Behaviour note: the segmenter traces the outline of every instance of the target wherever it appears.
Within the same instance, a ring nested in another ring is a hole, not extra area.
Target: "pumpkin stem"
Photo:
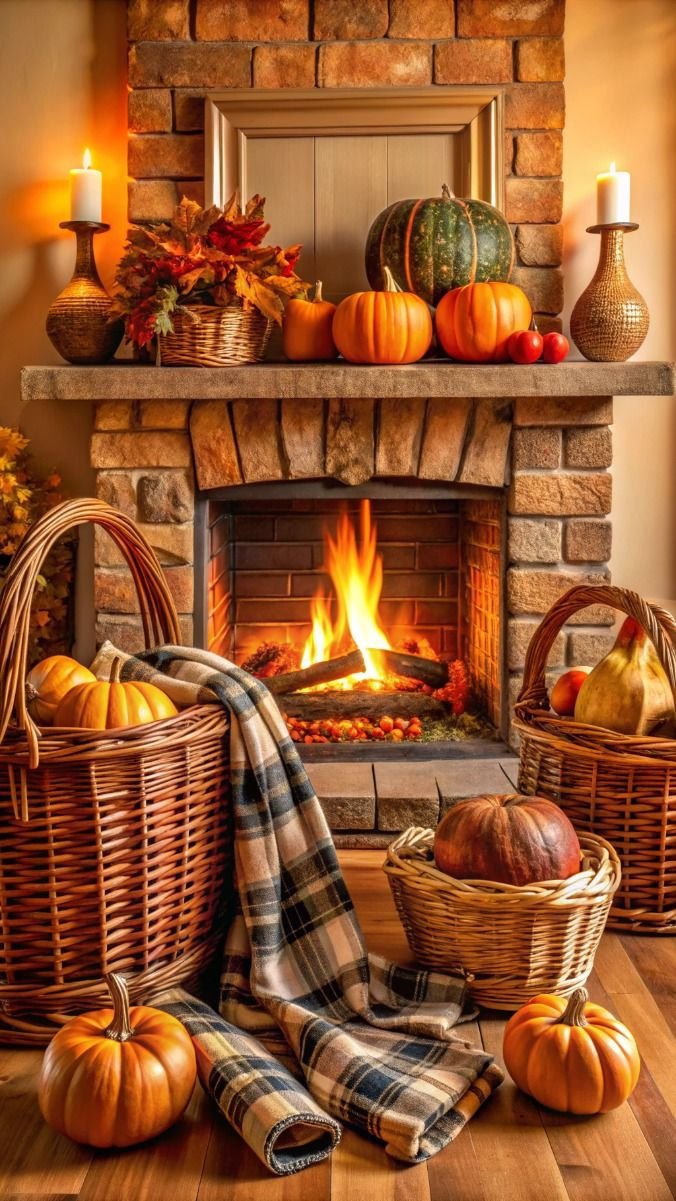
[[[589,999],[589,995],[586,989],[582,988],[577,988],[573,992],[568,1000],[567,1007],[558,1022],[577,1027],[583,1027],[587,1025],[587,1021],[584,1014],[584,1008]]]
[[[26,703],[30,704],[40,695],[31,682],[25,681],[25,695]]]
[[[384,266],[383,270],[384,282],[384,291],[393,292],[402,292],[402,290],[396,282],[392,273],[388,266]]]
[[[442,199],[447,200],[455,199],[455,195],[451,189],[449,188],[447,184],[443,183],[441,189],[441,193]]]
[[[120,683],[120,672],[122,664],[122,660],[118,657],[113,659],[110,670],[109,681],[111,683]]]
[[[322,290],[323,284],[321,280],[316,280],[314,288],[314,302],[322,302]]]
[[[130,1011],[128,990],[123,977],[115,973],[110,973],[104,976],[112,1000],[114,1011],[113,1020],[105,1031],[105,1037],[120,1042],[125,1042],[133,1037],[133,1030],[130,1023]]]

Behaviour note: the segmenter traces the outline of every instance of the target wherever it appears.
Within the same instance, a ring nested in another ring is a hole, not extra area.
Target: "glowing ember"
[[[351,518],[344,512],[340,516],[335,537],[325,532],[325,569],[329,573],[335,590],[337,605],[336,618],[332,619],[329,604],[321,589],[315,595],[311,606],[312,631],[305,645],[301,662],[303,668],[337,655],[343,650],[347,631],[352,641],[362,652],[366,671],[345,678],[331,686],[348,689],[365,680],[383,683],[385,675],[375,650],[392,648],[379,620],[378,611],[383,579],[382,557],[377,550],[376,528],[371,521],[370,501],[361,502],[359,544]]]

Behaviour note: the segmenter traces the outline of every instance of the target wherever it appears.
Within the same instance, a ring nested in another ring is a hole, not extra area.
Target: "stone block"
[[[432,46],[427,43],[410,41],[406,43],[388,42],[335,43],[323,44],[319,51],[318,83],[322,87],[425,86],[432,82]]]
[[[512,776],[518,764],[516,759],[485,759],[477,758],[440,761],[433,764],[436,781],[440,795],[442,816],[457,801],[465,798],[486,795],[501,795],[514,791],[513,784],[507,772]]]
[[[187,467],[191,465],[190,443],[186,433],[175,431],[156,431],[152,432],[97,432],[92,435],[90,457],[91,467],[126,469],[152,467]]]
[[[490,399],[479,399],[474,402],[474,417],[470,433],[467,438],[462,462],[458,476],[458,482],[478,486],[503,487],[506,478],[511,426],[511,408],[503,402]]]
[[[436,826],[439,816],[439,792],[432,763],[376,762],[374,766],[377,802],[377,829],[381,831],[402,831],[412,825],[425,827]]]
[[[390,0],[389,8],[390,18],[388,36],[392,38],[416,38],[425,37],[431,39],[453,37],[455,31],[454,8],[453,0],[426,0],[423,6],[418,0]]]
[[[562,174],[563,146],[562,134],[560,130],[552,130],[547,132],[518,134],[515,139],[516,145],[514,168],[516,175],[540,177],[553,176],[558,177]]]
[[[180,524],[153,524],[138,522],[138,528],[151,546],[163,566],[182,565],[192,563],[194,558],[194,533],[192,523]],[[95,526],[94,543],[95,565],[101,567],[115,567],[124,563],[125,559],[108,533],[101,526]]]
[[[511,282],[524,290],[530,301],[533,310],[538,312],[556,314],[560,313],[563,307],[563,273],[559,268],[539,267],[526,267],[516,266],[512,273]]]
[[[316,41],[382,38],[387,33],[389,17],[387,0],[314,0],[313,11],[313,36]],[[420,30],[417,36],[421,36]]]
[[[138,407],[138,421],[141,428],[162,430],[175,429],[187,429],[190,404],[189,400],[173,399],[171,400],[148,400],[140,401]]]
[[[384,398],[379,401],[378,418],[378,432],[376,454],[376,475],[385,476],[417,476],[425,414],[425,399]]]
[[[370,399],[331,398],[328,403],[328,411],[326,437],[326,474],[334,477],[346,484],[355,485],[363,483],[372,477],[374,470],[374,401]]]
[[[172,111],[171,94],[168,89],[143,89],[130,92],[128,98],[128,128],[131,133],[168,132],[172,130]]]
[[[98,471],[96,479],[96,493],[97,497],[135,520],[137,515],[136,489],[133,477],[129,472],[121,471]]]
[[[198,39],[209,41],[245,41],[266,42],[304,40],[309,36],[309,0],[255,0],[255,4],[248,0],[197,0],[196,23],[196,35]]]
[[[612,542],[612,524],[606,521],[576,520],[566,522],[564,532],[564,559],[569,562],[608,562],[611,556]]]
[[[455,397],[451,399],[441,398],[432,398],[428,401],[418,474],[421,479],[437,480],[450,482],[455,480],[459,467],[472,406],[471,399]]]
[[[97,612],[104,612],[122,614],[133,614],[139,612],[139,603],[131,573],[127,570],[112,568],[96,568],[94,575],[94,602]],[[169,566],[164,569],[164,575],[173,598],[177,611],[191,612],[194,604],[194,572],[192,566]]]
[[[110,641],[115,647],[128,653],[137,653],[145,648],[142,624],[140,616],[132,615],[120,615],[101,612],[97,617],[95,632],[96,643],[99,647],[104,641]],[[192,646],[194,635],[192,614],[179,614],[179,626],[182,645]]]
[[[261,45],[254,48],[253,63],[253,86],[257,88],[312,88],[315,84],[315,63],[316,53],[314,45]]]
[[[527,651],[531,641],[538,627],[539,622],[520,618],[509,617],[507,623],[507,649],[508,669],[513,670],[523,670]],[[568,661],[566,657],[566,635],[564,631],[560,631],[557,635],[548,656],[547,663],[550,667],[563,668]]]
[[[372,764],[366,763],[318,762],[305,765],[310,780],[332,830],[373,830],[376,822],[376,797]]]
[[[543,334],[550,332],[562,332],[563,326],[562,317],[536,312],[533,315],[533,319],[539,332]]]
[[[204,90],[179,89],[174,92],[174,115],[175,129],[182,132],[199,131],[204,130],[205,116],[205,95]]]
[[[508,221],[515,223],[557,223],[562,220],[563,186],[561,179],[528,179],[517,177],[510,177],[505,180],[506,214]]]
[[[503,39],[473,39],[467,40],[457,39],[440,43],[435,46],[434,59],[434,81],[438,84],[470,84],[511,82],[512,77],[512,58],[511,43]]]
[[[204,167],[204,140],[201,134],[148,134],[131,137],[128,144],[128,165],[130,174],[136,177],[171,177],[176,178],[202,175]]]
[[[515,426],[549,426],[607,425],[612,422],[612,399],[608,397],[543,397],[532,396],[516,399],[514,403],[513,421]]]
[[[281,435],[283,450],[288,463],[288,475],[290,479],[315,478],[323,477],[325,473],[324,454],[324,401],[320,399],[298,399],[284,398],[281,403]]]
[[[129,430],[132,425],[132,402],[127,400],[100,401],[95,406],[94,429],[104,431],[112,431]]]
[[[520,261],[525,265],[530,267],[561,266],[563,251],[563,225],[533,224],[520,224],[516,231],[516,244]]]
[[[565,122],[565,100],[563,83],[515,83],[507,92],[505,100],[505,128],[510,129],[563,129]]]
[[[457,31],[459,36],[471,38],[498,36],[511,37],[534,36],[559,36],[563,34],[565,9],[565,0],[533,0],[529,3],[506,3],[502,0],[456,0],[457,18]]]
[[[516,473],[511,484],[508,501],[509,512],[514,515],[571,516],[605,516],[611,511],[612,479],[608,473],[562,474],[526,474]]]
[[[190,29],[189,12],[190,0],[154,0],[128,0],[127,18],[128,36],[129,41],[157,41],[167,39],[183,40],[190,38]]]
[[[191,478],[186,473],[177,471],[168,471],[161,474],[141,476],[138,482],[138,494],[139,514],[141,521],[149,523],[183,523],[192,519],[194,511],[194,492]]]
[[[518,42],[516,48],[516,73],[519,81],[534,82],[564,81],[565,75],[565,62],[564,39],[560,38],[533,38]]]
[[[128,183],[128,208],[129,218],[132,222],[153,221],[165,220],[171,216],[180,199],[176,183],[171,180],[141,180]]]
[[[561,455],[562,439],[561,430],[554,427],[532,427],[528,428],[515,428],[512,433],[512,466],[514,470],[542,469],[557,469],[561,463]]]
[[[232,418],[244,482],[251,483],[279,480],[285,477],[280,441],[278,401],[274,399],[243,399],[232,402]]]
[[[508,555],[511,563],[558,563],[562,557],[562,524],[560,520],[546,518],[540,520],[533,518],[510,518],[508,522]]]
[[[250,87],[251,63],[251,51],[248,46],[229,43],[218,45],[185,42],[178,44],[148,41],[130,47],[128,84],[133,88],[150,87],[195,87],[199,88],[232,87]]]
[[[608,571],[592,572],[536,569],[511,567],[507,574],[507,605],[509,613],[514,616],[534,614],[545,614],[559,597],[574,585],[602,585],[608,583]],[[588,624],[593,621],[599,624],[611,624],[610,620],[604,623],[598,616],[589,617],[593,609],[589,608],[572,617],[568,624]]]
[[[220,400],[198,400],[192,407],[190,417],[190,434],[198,484],[203,490],[243,483],[232,426],[228,403]]]
[[[571,630],[568,634],[567,661],[570,665],[588,666],[593,667],[611,650],[615,640],[615,632],[606,630],[601,631],[593,630]]]
[[[612,466],[612,438],[611,431],[608,427],[599,426],[588,428],[580,427],[567,429],[564,436],[565,458],[566,466],[574,468],[606,468]]]

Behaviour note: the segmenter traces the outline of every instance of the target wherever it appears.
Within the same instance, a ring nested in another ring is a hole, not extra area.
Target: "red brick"
[[[246,622],[277,622],[284,624],[307,621],[309,616],[307,599],[291,599],[284,597],[277,597],[271,600],[262,599],[257,597],[253,599],[242,599],[236,601],[236,620]]]
[[[332,584],[329,576],[319,571],[312,572],[294,572],[291,577],[291,586],[290,591],[292,596],[309,598],[313,597],[320,586],[324,592],[325,596],[330,596],[332,592]]]
[[[288,573],[275,574],[263,572],[237,572],[236,589],[238,597],[264,597],[289,596],[289,577]]]
[[[440,598],[442,591],[442,576],[437,573],[417,571],[412,573],[389,572],[384,575],[382,595],[387,598],[407,597],[434,598]]]
[[[516,48],[517,80],[532,82],[563,81],[565,75],[565,61],[564,42],[562,38],[544,39],[535,38],[518,42]]]
[[[175,129],[180,132],[199,131],[203,130],[204,124],[205,95],[203,90],[177,90],[174,95]]]
[[[302,40],[308,38],[309,24],[309,0],[197,0],[196,35],[198,39],[209,41],[255,41],[260,42]]]
[[[551,36],[562,35],[564,27],[565,0],[531,0],[527,3],[516,0],[456,0],[457,14],[457,32],[460,37],[478,37],[495,36],[516,37],[534,35]]]
[[[135,0],[128,0],[128,11],[127,16],[129,41],[153,41],[167,39],[186,39],[190,38],[189,17],[189,0]]]
[[[561,180],[549,179],[529,179],[512,177],[505,180],[506,214],[508,221],[516,223],[556,223],[561,222],[563,198],[563,185]]]
[[[422,624],[429,623],[442,625],[457,619],[456,603],[452,600],[446,599],[438,600],[416,600],[416,624]]]
[[[525,267],[514,267],[510,281],[524,290],[530,301],[533,310],[538,312],[556,314],[560,313],[563,307],[563,275],[560,269],[545,267],[541,268]]]
[[[418,569],[441,568],[457,568],[459,560],[459,549],[457,543],[449,542],[443,543],[421,543],[417,549],[417,564]]]
[[[175,44],[156,42],[145,42],[131,47],[129,55],[129,84],[133,87],[151,87],[155,86],[208,88],[217,87],[249,87],[251,78],[251,52],[250,47],[230,44],[220,45],[209,45],[190,43]]]
[[[159,132],[170,132],[172,127],[172,112],[171,95],[168,89],[157,89],[151,88],[138,90],[130,92],[128,98],[128,127],[130,132],[136,133]]]
[[[393,38],[419,38],[423,36],[431,39],[453,37],[455,29],[453,0],[424,0],[424,4],[420,4],[419,0],[390,0],[390,21],[388,35]]]
[[[318,77],[320,86],[330,87],[409,86],[424,86],[432,82],[432,47],[425,43],[412,41],[407,43],[385,42],[372,42],[325,44],[320,47]]]
[[[134,177],[177,178],[202,175],[204,168],[204,141],[202,136],[198,134],[177,135],[173,134],[157,135],[150,134],[131,137],[128,146],[128,159],[129,173]]]
[[[507,129],[562,129],[565,122],[565,101],[563,83],[516,83],[507,91],[505,103],[505,125]]]
[[[311,45],[296,45],[276,46],[262,45],[254,48],[253,67],[253,85],[258,88],[312,88],[315,83],[315,47]]]
[[[512,59],[511,44],[506,40],[476,39],[466,40],[458,39],[436,45],[434,55],[434,79],[436,84],[469,84],[510,82],[512,78]]]
[[[516,243],[520,261],[527,266],[558,266],[562,263],[563,241],[563,225],[541,225],[519,225],[516,232]]]
[[[273,546],[257,544],[238,544],[236,548],[236,569],[269,571],[274,570],[306,570],[312,567],[312,554],[310,545],[281,545]]]
[[[515,138],[516,151],[514,161],[514,170],[517,175],[541,177],[552,176],[560,176],[562,172],[562,135],[560,131],[550,131],[552,132],[520,134]]]

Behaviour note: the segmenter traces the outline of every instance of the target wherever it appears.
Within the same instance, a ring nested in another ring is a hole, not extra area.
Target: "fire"
[[[320,588],[313,599],[311,611],[312,631],[306,643],[301,662],[303,668],[341,653],[345,648],[345,635],[348,630],[352,641],[362,651],[366,672],[348,677],[339,683],[341,688],[349,688],[361,680],[385,680],[377,651],[392,648],[379,620],[378,610],[383,580],[382,558],[377,549],[376,529],[371,520],[370,501],[361,502],[358,543],[354,525],[345,511],[339,518],[335,537],[325,532],[325,568],[331,577],[337,601],[336,618],[332,618],[329,603]]]

